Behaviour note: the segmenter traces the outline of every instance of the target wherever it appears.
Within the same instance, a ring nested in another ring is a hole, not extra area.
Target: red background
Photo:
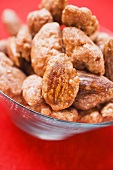
[[[109,127],[74,136],[62,141],[44,141],[30,136],[19,129],[11,122],[9,117],[5,109],[0,102],[0,170],[113,170],[113,127]],[[97,17],[100,22],[100,24],[104,26],[113,31],[113,1],[111,0],[98,1],[84,0],[85,1],[80,0],[72,1],[68,1],[79,6],[84,6],[89,7],[92,11]],[[16,0],[0,0],[0,15],[4,8],[11,8],[16,10],[19,15],[23,20],[25,22],[27,14],[30,11],[37,9],[39,1],[37,0],[24,0],[20,1]],[[4,30],[4,29],[2,24],[0,20],[0,38],[4,38],[8,36],[7,35]]]

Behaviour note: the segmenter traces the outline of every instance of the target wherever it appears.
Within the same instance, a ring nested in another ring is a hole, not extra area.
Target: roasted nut
[[[22,91],[23,97],[28,105],[33,106],[39,105],[43,102],[42,93],[42,78],[34,74],[35,75],[28,76],[24,81],[22,87]]]
[[[77,121],[78,119],[78,113],[76,109],[72,107],[70,107],[70,108],[59,111],[52,111],[51,116],[51,117],[56,118],[61,120],[70,121]]]
[[[19,17],[14,10],[9,9],[5,9],[2,14],[2,20],[8,32],[11,36],[13,36],[17,35],[18,32],[22,24],[22,23]]]
[[[45,8],[49,11],[50,11],[53,17],[54,21],[61,23],[61,20],[62,12],[67,4],[68,4],[68,0],[47,0],[49,1],[45,0],[42,0],[42,2],[39,7],[40,8]]]
[[[105,62],[105,73],[106,77],[112,81],[113,81],[113,38],[110,38],[106,44],[103,51]]]
[[[3,39],[1,40],[0,41],[0,52],[2,52],[6,54],[7,54],[7,39]]]
[[[87,110],[94,107],[99,104],[109,101],[113,98],[113,82],[110,81],[110,80],[103,76],[98,76],[84,72],[80,71],[77,71],[80,81],[79,91],[75,100],[73,104],[77,109],[86,110]]]
[[[60,54],[49,60],[47,65],[46,70],[44,74],[42,84],[43,82],[42,89],[42,94],[47,104],[49,104],[52,108],[52,109],[56,111],[64,109],[69,107],[73,102],[78,92],[79,86],[79,81],[78,76],[76,71],[73,67],[72,64],[67,55],[60,53]]]
[[[26,77],[24,73],[20,70],[14,67],[13,67],[6,65],[1,65],[0,63],[0,90],[4,92],[6,94],[12,98],[16,96],[19,96],[21,94],[21,90],[22,84],[24,80]]]
[[[39,30],[40,30],[43,25],[49,22],[52,22],[53,20],[53,19],[49,11],[44,8],[43,9],[35,11],[29,13],[27,19],[27,23],[30,31],[33,37]]]
[[[108,40],[109,40],[110,36],[108,34],[103,32],[99,32],[96,39],[95,38],[95,43],[101,50],[103,52],[104,47]]]
[[[64,28],[63,33],[63,40],[66,50],[67,55],[68,55],[73,63],[74,67],[77,69],[84,69],[86,68],[91,72],[95,74],[103,75],[105,71],[104,68],[104,62],[103,55],[100,49],[93,43],[89,37],[85,35],[85,33],[78,29],[74,27],[66,27],[68,28]]]
[[[45,24],[35,36],[33,40],[31,52],[31,60],[32,66],[34,70],[35,73],[40,76],[43,77],[44,72],[46,68],[47,63],[50,57],[56,56],[58,53],[62,51],[62,39],[61,34],[60,27],[58,23],[52,22],[54,23],[49,23]]]
[[[21,57],[19,52],[17,52],[16,38],[14,37],[10,37],[9,39],[8,37],[7,47],[7,51],[9,58],[13,61],[14,65],[16,65],[18,67],[22,66],[21,65]]]
[[[0,52],[0,64],[4,63],[4,65],[14,66],[13,65],[13,64],[12,60],[7,57],[4,53]]]
[[[95,33],[96,32],[97,32],[99,26],[98,21],[96,17],[97,16],[92,15],[91,11],[88,8],[84,7],[80,8],[76,6],[72,5],[67,5],[64,10],[62,14],[62,22],[67,26],[75,26],[75,27],[80,29],[86,33],[86,35],[90,36],[91,35]]]
[[[94,109],[90,109],[90,110],[80,112],[79,114],[80,118],[79,118],[78,122],[87,123],[98,123],[102,122],[103,119],[101,115],[98,111],[99,110]]]
[[[27,54],[30,52],[26,53],[28,52],[24,49],[24,43],[23,46],[20,47],[22,51],[20,51],[22,52],[18,51],[17,42],[17,38],[15,37],[10,37],[9,39],[8,37],[7,47],[7,51],[9,58],[13,61],[14,65],[20,68],[25,74],[29,75],[34,74],[33,67],[32,69],[31,63],[26,60],[22,56],[23,53],[24,57],[27,57]],[[20,39],[22,40],[21,37]]]
[[[31,44],[32,38],[28,28],[27,25],[23,25],[20,29],[17,35],[16,43],[17,45],[17,52],[21,53],[22,59],[23,57],[26,61],[30,61],[30,56],[31,48]]]
[[[101,113],[101,114],[104,119],[104,120],[108,120],[112,119],[113,121],[113,103],[110,102],[108,103],[102,108]]]

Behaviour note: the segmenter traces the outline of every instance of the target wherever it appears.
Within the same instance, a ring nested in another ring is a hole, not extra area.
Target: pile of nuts
[[[79,7],[72,5],[68,5],[67,0],[47,0],[49,1],[42,0],[38,10],[30,12],[27,17],[27,24],[24,24],[14,10],[9,9],[5,9],[2,14],[2,21],[10,36],[6,39],[0,40],[0,90],[16,101],[29,108],[47,116],[67,121],[81,122],[86,123],[98,123],[113,120],[113,45],[113,38],[107,34],[99,31],[99,23],[97,19],[88,8],[84,7],[79,8]]]

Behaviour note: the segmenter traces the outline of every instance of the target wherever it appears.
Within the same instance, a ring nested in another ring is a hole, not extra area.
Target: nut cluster
[[[68,5],[67,0],[56,0],[58,1],[50,0],[48,1],[42,0],[42,2],[37,10],[30,12],[27,17],[27,24],[23,23],[15,11],[9,9],[5,9],[2,14],[2,20],[10,36],[6,39],[0,40],[0,90],[18,102],[31,109],[51,117],[68,121],[88,123],[99,123],[105,121],[109,121],[113,120],[113,45],[113,38],[105,33],[99,32],[99,23],[96,17],[88,8],[84,7],[80,8],[73,5]]]

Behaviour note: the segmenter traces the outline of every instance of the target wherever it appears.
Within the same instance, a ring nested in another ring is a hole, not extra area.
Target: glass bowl
[[[43,115],[40,113],[33,111],[18,103],[9,97],[1,91],[0,92],[0,103],[5,107],[13,122],[13,123],[21,129],[29,134],[30,134],[41,139],[50,140],[61,140],[67,138],[76,134],[86,132],[91,130],[108,126],[113,125],[113,121],[100,123],[91,124],[85,123],[69,122],[61,120],[56,119],[48,116]]]

